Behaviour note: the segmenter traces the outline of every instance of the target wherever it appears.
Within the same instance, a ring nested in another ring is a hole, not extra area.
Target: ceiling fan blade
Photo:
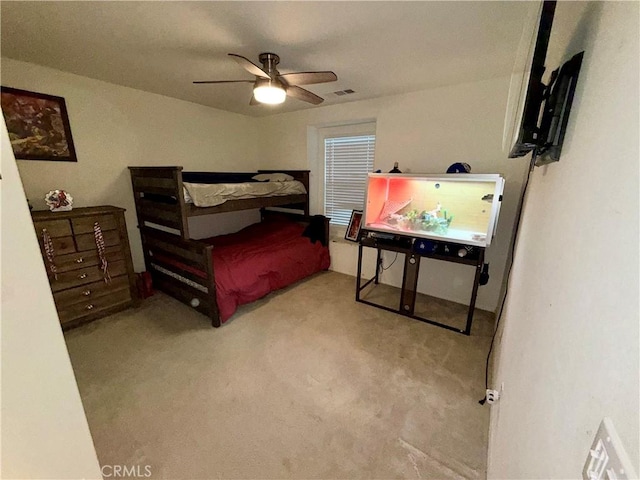
[[[256,81],[254,80],[221,80],[219,81],[195,81],[192,83],[197,84],[212,84],[231,83],[253,83]]]
[[[288,85],[303,85],[316,84],[336,81],[337,77],[335,73],[330,71],[319,71],[315,72],[298,72],[278,75],[278,79],[284,79]]]
[[[270,78],[269,74],[260,67],[256,65],[246,58],[236,54],[229,53],[228,55],[234,58],[237,63],[246,70],[253,75],[266,78]]]
[[[286,91],[287,95],[309,103],[316,105],[323,103],[324,99],[307,90],[297,86],[287,86]]]

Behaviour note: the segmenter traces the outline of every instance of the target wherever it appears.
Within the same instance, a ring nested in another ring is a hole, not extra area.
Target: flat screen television
[[[517,99],[510,99],[517,110],[513,119],[506,119],[509,123],[513,122],[514,128],[509,158],[521,157],[532,151],[539,143],[539,131],[538,124],[540,117],[540,113],[545,91],[545,86],[542,81],[545,70],[545,62],[556,5],[556,1],[543,1],[539,10],[539,20],[533,32],[528,32],[525,27],[524,36],[528,33],[532,34],[531,40],[535,39],[533,43],[533,49],[529,48],[528,62],[525,66],[519,89],[512,81],[510,95],[517,95]],[[526,38],[524,43],[529,43]]]
[[[485,247],[489,245],[495,233],[502,199],[504,180],[499,174],[458,174],[436,175],[408,174],[378,174],[372,173],[368,175],[365,205],[362,224],[363,229],[388,234],[448,241],[461,244]]]

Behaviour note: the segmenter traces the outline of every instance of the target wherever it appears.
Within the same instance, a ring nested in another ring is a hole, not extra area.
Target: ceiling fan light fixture
[[[283,103],[286,97],[286,93],[284,89],[278,86],[272,85],[263,85],[261,86],[255,87],[253,92],[256,100],[261,103],[270,104],[274,105]]]
[[[283,103],[286,97],[286,93],[285,89],[271,81],[256,85],[253,91],[255,100],[261,103],[274,105]]]
[[[275,105],[283,103],[287,96],[315,105],[321,104],[324,99],[312,92],[299,86],[332,82],[337,80],[336,73],[329,71],[318,71],[296,72],[281,74],[276,67],[280,60],[279,56],[273,53],[260,53],[259,58],[262,68],[250,60],[240,55],[229,53],[232,58],[243,68],[255,77],[255,82],[251,80],[209,80],[192,82],[196,84],[253,83],[253,94],[249,105],[268,104]],[[344,90],[343,94],[354,93],[353,90]]]

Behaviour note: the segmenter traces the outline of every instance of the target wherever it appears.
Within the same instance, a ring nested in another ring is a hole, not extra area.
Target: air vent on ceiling
[[[333,92],[335,95],[340,96],[351,94],[355,93],[355,91],[351,89],[344,89],[346,90],[337,91]]]

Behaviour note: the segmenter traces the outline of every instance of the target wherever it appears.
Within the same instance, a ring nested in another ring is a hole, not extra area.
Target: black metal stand
[[[415,248],[415,241],[421,242],[411,237],[397,236],[392,239],[380,239],[370,236],[365,230],[359,242],[356,294],[356,301],[402,315],[443,328],[465,334],[470,335],[480,277],[484,260],[485,248],[432,240],[428,241],[430,248],[429,252]],[[474,266],[476,269],[465,329],[461,329],[429,319],[415,315],[415,305],[420,263],[422,257]],[[397,309],[378,304],[361,298],[361,291],[372,283],[379,284],[379,268],[381,261],[382,250],[405,254],[403,278],[400,303]],[[362,284],[362,260],[364,247],[375,248],[377,251],[376,270],[374,277]],[[460,248],[470,248],[471,255],[459,257],[457,253]]]

